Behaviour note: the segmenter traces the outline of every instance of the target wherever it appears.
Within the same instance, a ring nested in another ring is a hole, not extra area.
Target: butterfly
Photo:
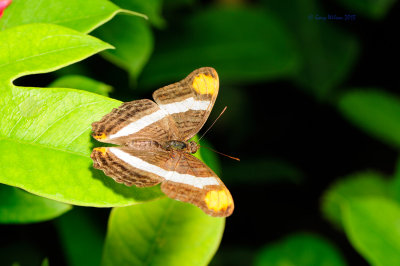
[[[161,183],[161,190],[170,198],[196,205],[208,215],[219,217],[226,217],[232,214],[234,207],[233,199],[229,191],[216,174],[204,163],[192,155],[199,149],[198,143],[189,140],[203,127],[213,107],[219,91],[219,80],[217,72],[212,67],[204,67],[196,70],[180,81],[156,90],[153,94],[154,101],[144,99],[123,103],[119,108],[115,108],[99,121],[92,123],[92,135],[97,141],[120,145],[115,147],[102,147],[94,148],[91,156],[94,167],[101,170],[108,176],[119,182],[128,186],[147,187]]]

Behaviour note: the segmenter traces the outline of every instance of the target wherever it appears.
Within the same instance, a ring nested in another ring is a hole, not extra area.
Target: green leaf
[[[372,19],[381,19],[389,12],[391,8],[396,2],[396,0],[383,0],[375,1],[355,0],[337,0],[337,2],[341,4],[346,8],[347,12],[351,15],[355,14],[356,16],[363,15],[368,17]]]
[[[68,75],[59,78],[50,84],[49,87],[60,88],[70,88],[87,91],[99,94],[104,96],[108,96],[108,94],[112,89],[112,87],[108,85],[103,83],[84,76],[76,75]]]
[[[392,200],[377,197],[372,199],[372,198],[354,199],[344,206],[343,213],[344,211],[344,225],[346,233],[350,241],[357,251],[373,265],[379,265],[383,266],[388,265],[400,265],[400,206]]]
[[[143,200],[151,199],[162,195],[158,187],[146,188],[128,187],[117,183],[112,179],[104,175],[103,172],[92,168],[92,161],[89,156],[93,145],[90,138],[91,125],[93,121],[99,120],[114,107],[120,106],[120,102],[94,94],[86,92],[63,89],[14,88],[12,92],[13,96],[6,96],[2,105],[0,120],[0,149],[4,152],[0,153],[0,182],[22,188],[32,193],[60,201],[77,205],[105,207],[110,206],[125,206]]]
[[[113,209],[109,221],[108,230],[104,249],[102,265],[195,265],[207,265],[216,251],[221,239],[225,223],[225,219],[212,217],[206,215],[198,208],[187,203],[180,202],[167,198],[134,206]]]
[[[262,249],[256,259],[255,266],[272,265],[290,266],[305,265],[313,265],[336,266],[348,265],[335,246],[333,246],[330,242],[319,236],[307,233],[298,233],[280,241],[277,243],[269,245]]]
[[[0,22],[0,30],[2,30],[24,24],[39,23],[45,23],[56,24],[77,30],[81,32],[87,33],[98,27],[108,21],[118,13],[122,12],[140,16],[144,16],[142,14],[120,9],[119,7],[109,1],[103,0],[88,0],[84,1],[76,0],[60,0],[56,1],[48,0],[35,1],[25,0],[17,0],[12,2],[12,4],[5,13],[3,18]]]
[[[389,183],[382,174],[375,172],[364,172],[351,175],[337,181],[325,191],[322,198],[321,207],[324,216],[336,226],[342,229],[342,206],[354,198],[364,197],[362,198],[379,196],[384,197],[390,197],[391,193]]]
[[[346,118],[355,125],[359,127],[367,133],[371,135],[393,147],[400,147],[400,125],[400,102],[399,98],[386,92],[373,89],[365,90],[358,89],[356,90],[350,90],[342,95],[338,103],[339,109]]]
[[[294,80],[300,87],[314,95],[319,99],[330,99],[333,89],[341,83],[345,79],[355,63],[359,52],[359,45],[354,35],[346,32],[337,27],[331,23],[325,23],[317,19],[316,16],[320,17],[328,13],[320,9],[316,0],[263,0],[267,10],[272,10],[285,24],[297,41],[296,44],[302,56],[301,61],[301,66],[295,75]]]
[[[50,265],[49,262],[48,258],[45,258],[42,262],[41,266],[49,266]]]
[[[2,185],[0,183],[0,223],[9,224],[15,224],[39,222],[49,220],[61,215],[71,209],[70,205],[65,204],[39,197],[13,187]]]
[[[102,53],[103,56],[108,60],[122,68],[128,72],[134,82],[147,62],[153,49],[153,37],[148,23],[141,18],[129,16],[117,16],[117,17],[94,32],[94,35],[110,43],[116,47],[115,50]]]
[[[13,28],[0,32],[0,68],[0,83],[10,83],[13,79],[30,74],[50,72],[72,63],[79,61],[93,54],[103,50],[113,48],[108,44],[103,42],[95,38],[64,27],[50,24],[28,24]],[[0,93],[6,88],[0,87]],[[29,39],[29,45],[26,44]]]
[[[101,227],[96,218],[91,216],[88,208],[75,207],[77,208],[55,220],[59,235],[61,244],[63,248],[68,265],[73,266],[78,266],[82,265],[89,266],[96,266],[100,265],[102,251],[105,234],[102,231],[103,224]]]
[[[165,26],[165,21],[161,16],[163,0],[148,0],[144,1],[140,0],[114,0],[114,4],[115,3],[122,8],[130,10],[134,10],[141,13],[146,15],[151,23],[156,26],[156,27],[161,28]]]
[[[268,80],[288,75],[294,72],[298,64],[298,54],[294,48],[293,41],[283,26],[270,14],[254,8],[215,7],[204,11],[199,12],[178,21],[179,25],[170,27],[170,29],[157,38],[157,46],[153,55],[143,71],[140,82],[140,86],[152,87],[178,80],[196,68],[204,66],[210,66],[215,67],[224,83],[230,83]]]
[[[0,111],[0,178],[0,182],[21,188],[35,194],[59,201],[79,205],[104,207],[111,206],[125,206],[140,201],[151,199],[162,195],[158,187],[143,189],[131,188],[118,184],[101,172],[92,168],[92,162],[89,156],[93,145],[90,135],[91,123],[99,119],[113,108],[119,106],[120,102],[88,92],[66,89],[21,88],[12,86],[11,82],[14,78],[29,74],[49,72],[85,58],[110,46],[94,38],[64,27],[48,24],[28,24],[0,32]],[[24,42],[29,38],[29,46]]]

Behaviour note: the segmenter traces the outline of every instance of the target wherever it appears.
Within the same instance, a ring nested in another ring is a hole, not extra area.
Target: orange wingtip
[[[215,87],[218,86],[218,80],[209,75],[208,75],[201,73],[193,79],[193,83],[192,85],[195,91],[200,94],[207,94],[212,95],[214,94],[216,89],[219,89]]]
[[[225,189],[221,189],[223,190],[213,190],[206,193],[204,200],[208,209],[218,212],[227,210],[228,207],[233,205],[233,200],[231,194]]]
[[[100,134],[93,134],[92,136],[97,140],[103,140],[107,138],[107,135],[104,133]]]

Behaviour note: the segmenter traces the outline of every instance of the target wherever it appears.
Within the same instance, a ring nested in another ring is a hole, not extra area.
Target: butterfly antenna
[[[227,107],[226,105],[219,115],[209,127],[202,135],[198,140],[197,142],[199,143],[199,142],[204,136],[213,126],[216,122],[221,116],[225,111],[227,108]]]
[[[205,146],[200,146],[199,144],[199,147],[206,148],[214,152],[222,155],[235,160],[240,161],[240,159],[235,157],[231,156],[228,155],[217,151]]]

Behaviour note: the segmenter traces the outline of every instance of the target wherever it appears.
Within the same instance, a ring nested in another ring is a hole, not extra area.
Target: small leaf
[[[350,241],[357,251],[361,254],[373,265],[400,265],[400,208],[397,203],[391,200],[377,197],[375,198],[370,197],[368,198],[352,199],[349,203],[343,206],[343,218],[345,231]]]
[[[385,0],[375,1],[353,0],[338,0],[336,1],[344,6],[349,14],[350,15],[363,15],[368,17],[372,19],[381,19],[389,12],[391,8],[396,2],[395,0]]]
[[[294,47],[293,42],[286,30],[272,15],[254,8],[237,8],[215,7],[206,11],[198,12],[179,21],[179,26],[172,26],[159,37],[154,53],[143,71],[140,82],[140,86],[151,87],[178,80],[194,69],[204,66],[212,66],[216,68],[221,79],[225,84],[229,83],[268,80],[292,74],[298,66],[298,54]]]
[[[109,1],[103,0],[88,0],[84,1],[76,0],[60,0],[56,1],[48,0],[35,1],[25,0],[17,0],[19,1],[14,1],[7,12],[5,19],[0,20],[0,30],[2,30],[24,24],[39,23],[57,24],[63,26],[82,32],[87,33],[103,24],[120,12],[124,12],[136,15],[144,16],[134,12],[122,10],[117,6]]]
[[[221,240],[225,222],[225,219],[212,217],[206,215],[198,208],[189,204],[165,198],[164,199],[134,206],[113,209],[109,221],[108,230],[104,249],[102,265],[195,265],[207,265],[216,251]]]
[[[280,241],[277,243],[269,245],[262,249],[256,259],[255,264],[256,266],[271,265],[293,266],[298,265],[313,265],[336,266],[340,266],[347,265],[344,259],[335,246],[333,246],[330,242],[319,236],[307,233],[298,233]]]
[[[81,60],[93,54],[103,50],[113,48],[108,44],[103,42],[95,38],[67,28],[50,24],[27,24],[0,32],[0,83],[8,82],[19,77],[30,74],[43,73],[53,71],[67,65]],[[0,94],[4,88],[0,87]],[[29,39],[29,45],[26,44]]]
[[[76,75],[68,75],[59,78],[50,84],[49,87],[60,88],[70,88],[74,89],[83,90],[99,94],[104,96],[108,96],[108,94],[112,89],[112,87],[108,85],[103,83],[84,76]]]
[[[49,220],[61,215],[71,209],[71,206],[69,205],[39,197],[16,188],[0,184],[0,223],[9,224],[15,224],[39,222]]]
[[[77,208],[55,220],[59,235],[61,244],[65,253],[66,259],[69,266],[78,266],[82,265],[89,266],[98,266],[101,260],[102,248],[105,236],[102,229],[103,225],[100,226],[97,220],[88,213],[88,208],[75,207]]]
[[[122,8],[130,10],[132,10],[145,14],[148,18],[151,23],[157,27],[160,28],[165,26],[165,22],[161,15],[163,1],[161,0],[148,0],[144,1],[140,0],[114,0],[114,2]]]
[[[42,262],[41,266],[49,266],[50,265],[49,262],[48,258],[45,258]]]
[[[400,99],[394,95],[376,89],[364,90],[359,89],[357,90],[350,90],[342,95],[338,102],[340,110],[346,118],[347,118],[355,125],[359,127],[367,133],[371,135],[393,147],[400,147],[400,126]]]
[[[117,16],[117,17],[99,29],[94,32],[94,35],[110,43],[116,47],[116,49],[112,51],[107,51],[102,54],[106,59],[126,70],[134,81],[140,73],[147,62],[153,49],[153,37],[148,23],[141,18],[129,16]]]
[[[373,197],[377,196],[386,197],[390,197],[391,193],[390,192],[389,182],[385,179],[383,175],[376,172],[365,172],[351,175],[343,179],[338,180],[325,191],[322,198],[321,207],[324,216],[335,225],[340,228],[342,228],[342,205],[347,203],[350,200],[354,198],[364,197]]]

